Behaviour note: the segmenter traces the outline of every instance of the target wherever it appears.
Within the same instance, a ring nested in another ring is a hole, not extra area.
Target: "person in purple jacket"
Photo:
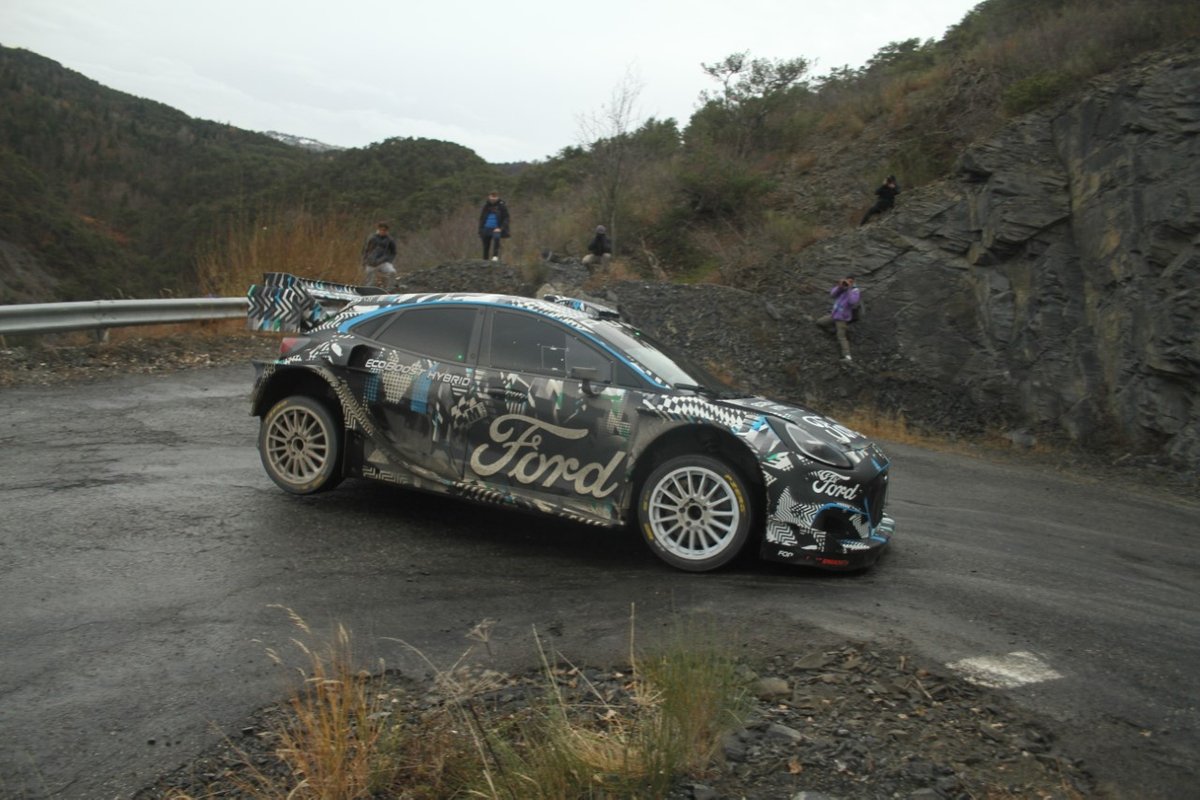
[[[849,324],[854,318],[854,308],[858,306],[860,301],[860,291],[855,285],[855,277],[851,275],[843,278],[831,289],[830,294],[834,299],[830,313],[816,321],[817,325],[825,330],[834,330],[842,352],[842,360],[848,362],[852,360],[847,333]]]

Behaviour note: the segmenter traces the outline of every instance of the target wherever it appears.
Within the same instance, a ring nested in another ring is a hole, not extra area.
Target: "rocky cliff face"
[[[962,155],[955,179],[903,195],[889,217],[806,250],[787,270],[770,276],[773,284],[815,290],[827,289],[841,274],[856,274],[868,300],[869,319],[852,331],[866,358],[856,360],[856,394],[892,402],[911,415],[915,383],[968,406],[982,424],[1062,434],[1079,443],[1157,454],[1183,467],[1200,472],[1200,126],[1200,47],[1194,44],[1139,63],[1056,108],[1021,118],[990,140],[977,143]],[[887,391],[897,381],[909,388],[897,398]]]
[[[550,265],[548,291],[587,296],[618,306],[626,318],[691,352],[716,371],[755,391],[832,411],[869,408],[900,415],[921,428],[952,435],[1007,434],[1019,444],[1043,438],[1074,443],[1108,459],[1130,454],[1200,475],[1200,92],[1200,43],[1137,64],[1055,108],[1030,115],[965,151],[951,180],[902,194],[895,210],[881,220],[810,247],[791,263],[763,272],[760,283],[748,289],[625,282],[598,289],[578,262]],[[535,286],[517,271],[483,263],[446,266],[408,277],[406,290],[466,289],[532,292]],[[829,310],[828,290],[843,275],[856,274],[866,302],[866,317],[850,329],[854,362],[841,363],[836,343],[812,321]]]

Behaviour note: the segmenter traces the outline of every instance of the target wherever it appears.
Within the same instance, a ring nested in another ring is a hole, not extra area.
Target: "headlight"
[[[791,442],[796,449],[813,460],[832,466],[845,469],[851,468],[853,465],[846,453],[845,445],[827,438],[822,437],[817,433],[790,422],[784,422],[783,425],[787,440]]]

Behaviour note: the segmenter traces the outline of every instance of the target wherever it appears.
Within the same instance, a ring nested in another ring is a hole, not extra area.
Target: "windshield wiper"
[[[672,387],[675,389],[692,391],[714,399],[731,399],[752,396],[744,392],[722,389],[720,390],[711,387],[698,384],[686,383],[675,383]]]
[[[711,388],[697,384],[687,383],[675,383],[672,388],[680,390],[689,390],[715,399],[720,396],[716,391]]]

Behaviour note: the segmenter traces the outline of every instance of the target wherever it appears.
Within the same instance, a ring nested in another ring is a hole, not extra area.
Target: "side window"
[[[415,308],[398,312],[390,323],[379,332],[378,340],[384,344],[451,363],[466,363],[476,315],[475,308],[459,307],[427,307]]]
[[[391,321],[393,315],[388,314],[378,316],[362,321],[353,323],[350,329],[355,335],[365,338],[372,339],[377,338],[378,333],[387,323]]]
[[[568,333],[566,337],[566,368],[568,376],[572,368],[596,369],[595,380],[602,383],[611,382],[613,378],[612,362],[608,356],[578,337]]]
[[[599,350],[557,324],[526,314],[497,311],[493,318],[491,349],[491,365],[498,368],[534,372],[562,377],[568,376],[570,368],[577,367],[593,368],[597,370],[596,380],[612,381],[612,362]]]
[[[561,376],[565,375],[566,339],[565,331],[560,327],[526,314],[497,311],[493,317],[491,348],[491,365],[503,369],[547,373]]]

